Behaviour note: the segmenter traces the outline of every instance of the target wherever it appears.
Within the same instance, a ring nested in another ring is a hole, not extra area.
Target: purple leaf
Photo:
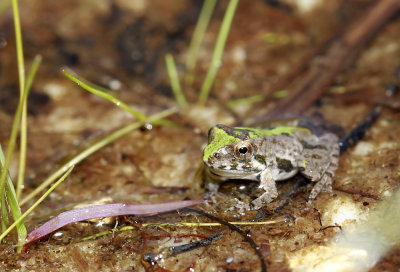
[[[175,210],[203,203],[203,200],[186,200],[184,201],[180,201],[152,204],[129,204],[119,203],[96,205],[70,210],[59,214],[48,221],[28,234],[24,247],[23,252],[25,252],[29,244],[68,224],[85,220],[104,217],[127,215],[145,215],[166,212]]]

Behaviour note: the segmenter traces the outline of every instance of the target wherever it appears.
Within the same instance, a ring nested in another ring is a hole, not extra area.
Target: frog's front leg
[[[261,173],[260,178],[260,183],[259,188],[265,191],[263,194],[256,199],[251,202],[251,205],[252,209],[256,210],[261,208],[272,201],[274,199],[278,196],[277,188],[276,187],[276,183],[272,176],[270,171],[266,169]]]

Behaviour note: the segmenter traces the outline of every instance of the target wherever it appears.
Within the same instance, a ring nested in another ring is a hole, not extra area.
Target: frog
[[[216,184],[229,180],[247,180],[259,182],[258,186],[262,194],[247,204],[241,203],[240,209],[247,210],[257,210],[265,206],[278,197],[276,182],[288,179],[299,173],[308,179],[314,184],[308,198],[308,203],[312,202],[323,190],[332,194],[332,184],[339,160],[339,138],[333,133],[325,131],[316,133],[310,128],[303,126],[278,126],[267,129],[261,129],[246,127],[234,127],[218,124],[210,129],[208,135],[208,143],[203,151],[203,161],[205,166],[207,179]]]

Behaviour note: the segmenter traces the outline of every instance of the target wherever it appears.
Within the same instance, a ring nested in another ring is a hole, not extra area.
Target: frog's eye
[[[234,146],[234,154],[237,159],[242,160],[247,160],[251,158],[253,154],[253,147],[250,142],[249,142],[243,141],[245,142],[240,142]]]

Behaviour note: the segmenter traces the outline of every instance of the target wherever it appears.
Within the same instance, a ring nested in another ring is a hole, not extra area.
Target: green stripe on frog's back
[[[312,131],[308,128],[304,127],[288,126],[281,126],[271,129],[258,129],[246,127],[235,127],[235,129],[247,131],[250,139],[254,139],[265,136],[279,135],[286,134],[292,134],[296,132],[306,132],[312,134]]]
[[[287,126],[281,126],[271,129],[258,129],[246,127],[236,127],[232,128],[224,125],[218,125],[212,128],[212,132],[214,133],[214,137],[212,141],[207,145],[203,152],[203,160],[206,161],[217,151],[221,148],[230,144],[238,142],[243,140],[250,139],[255,139],[260,137],[276,135],[287,134],[292,134],[296,132],[302,132],[300,131],[311,133],[311,130],[305,127]]]
[[[214,138],[213,139],[206,147],[203,152],[203,160],[206,161],[217,151],[221,148],[227,145],[241,141],[241,139],[239,138],[234,137],[230,135],[224,130],[216,126],[216,127],[212,128],[214,134]]]

